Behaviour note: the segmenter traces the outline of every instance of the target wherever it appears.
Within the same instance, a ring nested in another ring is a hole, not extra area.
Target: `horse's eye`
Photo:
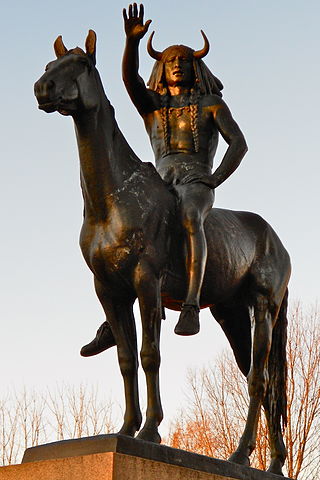
[[[83,57],[81,58],[80,59],[80,63],[83,65],[88,66],[88,62],[87,58]]]

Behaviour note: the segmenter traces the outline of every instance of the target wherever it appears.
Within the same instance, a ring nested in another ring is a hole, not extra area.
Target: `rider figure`
[[[132,101],[143,119],[154,152],[157,171],[163,179],[178,197],[182,224],[185,231],[187,243],[187,254],[186,263],[188,279],[188,291],[174,332],[181,335],[191,335],[199,332],[199,302],[207,255],[207,246],[203,227],[205,219],[213,204],[214,198],[214,189],[226,180],[238,166],[247,150],[245,139],[240,129],[222,98],[222,84],[210,71],[201,59],[209,52],[209,42],[202,31],[205,44],[202,50],[195,51],[188,47],[179,45],[169,47],[162,52],[157,52],[152,45],[153,32],[148,42],[148,52],[156,61],[147,87],[138,73],[139,60],[138,53],[139,42],[148,30],[151,20],[143,24],[143,4],[139,10],[136,3],[123,11],[126,41],[123,59],[123,80]],[[82,349],[81,354],[85,356],[94,355],[110,347],[112,334],[106,322],[98,330],[96,339]],[[213,159],[217,148],[219,132],[229,146],[220,165],[212,174]]]

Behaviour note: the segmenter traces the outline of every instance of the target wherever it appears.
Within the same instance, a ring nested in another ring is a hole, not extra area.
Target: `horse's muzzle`
[[[34,88],[34,93],[38,101],[38,108],[45,111],[45,112],[49,113],[53,112],[57,110],[58,103],[55,98],[55,83],[51,80],[46,81],[41,79],[35,83]]]

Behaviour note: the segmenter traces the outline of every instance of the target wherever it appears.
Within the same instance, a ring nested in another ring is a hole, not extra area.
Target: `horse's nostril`
[[[45,98],[49,95],[52,95],[53,91],[55,87],[55,82],[50,79],[51,80],[43,81],[39,81],[35,83],[34,87],[34,91],[35,95],[39,98]]]

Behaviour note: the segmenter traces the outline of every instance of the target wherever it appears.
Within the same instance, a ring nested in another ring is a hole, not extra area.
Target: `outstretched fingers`
[[[139,9],[139,13],[138,11],[138,7],[137,3],[132,3],[134,4],[129,4],[128,9],[128,15],[126,8],[123,8],[123,17],[126,22],[129,19],[133,18],[138,19],[143,25],[144,11],[144,5],[140,3]],[[151,23],[151,19],[146,22],[146,25],[149,25]]]
[[[140,6],[138,10],[137,2],[129,5],[127,10],[123,9],[124,26],[127,37],[136,40],[140,40],[145,34],[148,30],[151,20],[147,20],[145,24],[143,22],[144,12],[144,8],[142,4]]]
[[[123,8],[123,14],[124,20],[127,20],[131,18],[138,18],[142,20],[143,18],[144,9],[142,3],[140,6],[140,11],[138,16],[138,8],[137,3],[132,3],[134,4],[129,4],[128,9],[128,16],[125,8]]]
[[[140,4],[139,17],[139,18],[143,24],[144,11],[144,7],[143,4]]]

